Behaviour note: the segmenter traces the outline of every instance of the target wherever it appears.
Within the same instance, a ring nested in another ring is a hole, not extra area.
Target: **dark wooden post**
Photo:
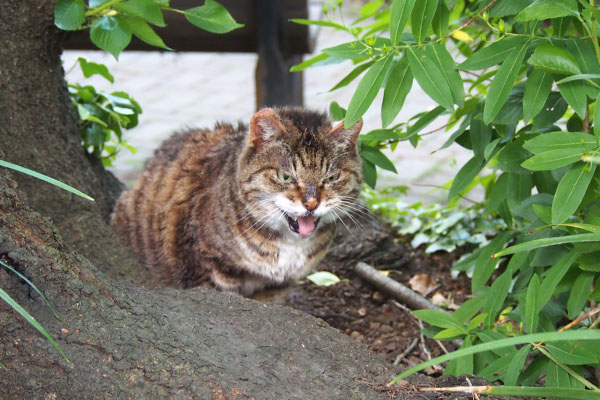
[[[303,105],[303,78],[301,72],[291,73],[288,68],[302,61],[301,55],[291,53],[287,27],[289,23],[281,9],[281,1],[273,0],[257,0],[257,18],[258,60],[256,68],[256,101],[257,109],[266,106]]]

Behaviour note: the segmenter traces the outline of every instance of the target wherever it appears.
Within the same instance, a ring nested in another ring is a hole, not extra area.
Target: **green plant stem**
[[[85,16],[88,17],[93,16],[99,14],[104,11],[104,10],[113,6],[114,5],[119,3],[123,1],[124,0],[111,0],[102,4],[96,8],[92,9],[85,13]]]
[[[596,386],[577,373],[569,367],[558,360],[551,354],[547,350],[542,347],[539,347],[538,350],[547,357],[553,362],[567,372],[567,373],[587,387],[595,391],[600,392],[600,388]]]

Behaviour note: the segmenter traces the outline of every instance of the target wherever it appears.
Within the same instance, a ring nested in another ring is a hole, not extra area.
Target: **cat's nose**
[[[314,197],[310,197],[310,198],[303,202],[304,207],[309,211],[313,211],[317,207],[319,203],[317,199]]]

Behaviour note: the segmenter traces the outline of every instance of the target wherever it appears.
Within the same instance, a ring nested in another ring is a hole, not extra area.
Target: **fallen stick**
[[[363,262],[359,262],[355,268],[356,273],[362,278],[412,309],[431,309],[447,313],[447,311],[440,307],[435,305],[425,298],[402,284],[388,277],[369,265]]]

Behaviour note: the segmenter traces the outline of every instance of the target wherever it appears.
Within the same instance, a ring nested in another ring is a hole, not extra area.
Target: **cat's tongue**
[[[305,237],[310,235],[315,229],[315,223],[314,219],[312,215],[307,215],[309,216],[299,217],[297,218],[298,226],[298,232],[301,236]]]

